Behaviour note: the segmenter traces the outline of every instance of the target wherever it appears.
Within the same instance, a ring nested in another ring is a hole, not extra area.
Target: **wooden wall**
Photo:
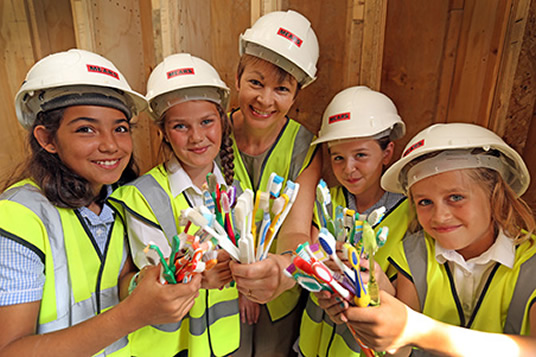
[[[412,135],[432,123],[461,121],[481,124],[495,131],[523,155],[536,182],[536,147],[529,139],[536,137],[536,86],[536,3],[530,0],[335,0],[331,1],[315,0],[19,0],[0,2],[0,46],[3,53],[0,64],[0,98],[3,102],[0,137],[0,178],[11,171],[25,156],[25,134],[16,121],[13,105],[13,98],[28,69],[37,60],[50,53],[76,47],[95,51],[112,60],[127,78],[134,89],[144,93],[147,76],[157,63],[169,54],[184,51],[206,59],[214,65],[226,83],[233,89],[238,58],[238,36],[262,14],[275,10],[295,9],[310,19],[320,42],[320,56],[317,81],[301,92],[292,110],[292,116],[312,130],[319,128],[322,111],[334,94],[347,86],[361,84],[383,91],[395,101],[408,128],[408,135],[398,143],[398,154]],[[140,115],[135,132],[136,155],[142,169],[146,170],[157,162],[158,136],[146,115]],[[536,185],[525,196],[536,208]],[[231,104],[236,105],[236,94],[233,90]]]

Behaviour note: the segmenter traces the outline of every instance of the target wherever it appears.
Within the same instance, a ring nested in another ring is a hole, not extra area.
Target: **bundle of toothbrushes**
[[[218,245],[230,254],[233,259],[242,263],[252,263],[266,258],[273,242],[282,224],[296,199],[300,185],[289,180],[285,184],[283,178],[274,173],[270,177],[265,191],[258,190],[255,196],[252,190],[247,189],[237,197],[235,187],[228,188],[218,185],[213,174],[207,175],[207,184],[204,188],[203,193],[204,205],[193,208],[189,208],[181,212],[181,225],[185,225],[184,234],[188,234],[191,225],[199,227],[198,234],[202,243],[209,238],[214,245]],[[262,216],[262,220],[256,222],[256,215]]]
[[[164,284],[188,283],[194,275],[210,270],[217,262],[217,252],[213,243],[209,240],[201,242],[199,236],[182,233],[180,236],[175,235],[172,240],[172,251],[170,257],[166,259],[157,245],[153,244],[148,244],[144,249],[145,256],[148,263],[152,265],[158,265],[160,262],[162,266],[161,281]]]
[[[318,239],[318,243],[312,244],[308,242],[299,245],[293,254],[292,263],[285,269],[285,274],[293,279],[306,290],[313,292],[328,291],[346,300],[349,304],[364,307],[380,304],[378,284],[375,277],[374,266],[374,253],[385,244],[388,234],[388,227],[381,227],[376,234],[372,227],[380,223],[385,213],[385,208],[381,207],[373,211],[368,215],[361,215],[353,210],[340,206],[335,207],[335,217],[331,216],[328,211],[328,205],[332,202],[329,190],[324,180],[320,180],[317,189],[317,203],[320,207],[320,215],[321,227]],[[360,346],[362,355],[370,357],[383,356],[383,352],[375,352],[363,344],[360,340],[352,326],[347,323],[348,328]],[[369,282],[365,285],[361,276],[360,261],[362,256],[369,258]],[[342,247],[342,255],[348,262],[350,266],[346,265],[337,254],[337,241]],[[338,271],[333,271],[325,264],[330,259],[337,267]]]
[[[326,290],[339,295],[353,305],[362,306],[379,305],[379,288],[375,277],[373,257],[378,248],[385,244],[388,233],[388,227],[383,227],[376,233],[372,228],[382,220],[385,210],[384,206],[375,210],[367,216],[361,215],[350,209],[339,206],[335,208],[335,218],[330,215],[327,208],[331,201],[329,190],[325,182],[321,179],[317,189],[317,201],[321,209],[320,219],[322,225],[318,239],[319,243],[311,245],[307,242],[299,246],[294,253],[293,262],[286,270],[286,274],[307,290],[315,292]],[[370,263],[369,268],[370,275],[368,284],[363,284],[360,268],[360,260],[362,256],[368,257]],[[342,242],[342,253],[349,263],[350,267],[345,264],[336,253],[337,242]],[[333,271],[324,263],[329,260],[333,261],[338,268],[337,272]]]

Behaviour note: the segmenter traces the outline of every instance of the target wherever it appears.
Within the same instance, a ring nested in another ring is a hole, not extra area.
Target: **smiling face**
[[[443,248],[457,250],[466,260],[478,256],[487,250],[493,243],[495,239],[494,226],[492,222],[490,198],[486,191],[468,175],[468,169],[449,171],[425,178],[415,183],[410,190],[412,199],[415,205],[418,220],[425,231],[438,241]]]
[[[222,137],[222,122],[216,104],[206,101],[201,100],[197,101],[189,101],[177,104],[166,111],[163,128],[165,138],[170,144],[175,155],[181,163],[182,166],[192,178],[198,174],[205,175],[212,170],[213,161],[219,153]]]
[[[380,183],[380,178],[382,174],[383,166],[388,164],[392,157],[394,145],[393,143],[389,143],[384,151],[375,139],[367,138],[357,139],[346,140],[332,144],[329,149],[331,165],[334,173],[337,179],[346,189],[357,197],[373,190],[375,194],[381,190]]]
[[[99,193],[103,185],[117,182],[127,166],[132,154],[133,149],[129,123],[124,113],[116,109],[101,106],[81,105],[79,106],[72,106],[65,109],[61,122],[54,138],[47,139],[41,145],[49,152],[57,154],[62,162],[75,173],[89,181],[95,193]],[[43,133],[43,127],[36,130]]]
[[[281,78],[280,72],[276,66],[264,60],[259,59],[248,61],[236,84],[238,92],[239,105],[244,118],[245,123],[250,127],[258,129],[267,129],[278,124],[284,119],[294,102],[295,96],[297,92],[297,81],[291,75],[287,75]]]

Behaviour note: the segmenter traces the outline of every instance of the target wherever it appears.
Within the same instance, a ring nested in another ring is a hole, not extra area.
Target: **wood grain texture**
[[[535,103],[536,99],[535,0],[423,0],[403,1],[371,0],[80,0],[20,0],[0,2],[0,45],[2,49],[0,68],[0,97],[5,103],[0,119],[3,129],[0,133],[0,178],[24,158],[25,133],[17,123],[13,104],[13,98],[28,70],[35,61],[50,53],[77,47],[92,50],[112,60],[137,91],[144,94],[148,74],[166,55],[182,51],[189,52],[210,62],[231,89],[231,106],[237,106],[235,82],[238,59],[238,38],[257,18],[268,11],[293,9],[305,15],[311,22],[320,44],[317,80],[299,93],[290,115],[314,132],[319,128],[322,114],[327,104],[336,93],[349,86],[363,84],[380,89],[393,99],[407,125],[407,135],[397,143],[396,157],[411,136],[432,123],[462,121],[479,123],[494,130],[525,157],[530,170],[535,176],[535,145],[529,140],[536,135]],[[134,129],[136,153],[143,172],[158,162],[159,135],[149,118],[143,113]],[[536,198],[534,183],[526,196]]]

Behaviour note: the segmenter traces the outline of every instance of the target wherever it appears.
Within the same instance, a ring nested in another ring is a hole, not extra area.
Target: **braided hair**
[[[222,169],[227,186],[231,186],[234,180],[234,159],[233,140],[231,137],[232,129],[232,125],[227,115],[222,108],[219,104],[217,107],[222,121],[222,137],[220,151],[220,158]]]

